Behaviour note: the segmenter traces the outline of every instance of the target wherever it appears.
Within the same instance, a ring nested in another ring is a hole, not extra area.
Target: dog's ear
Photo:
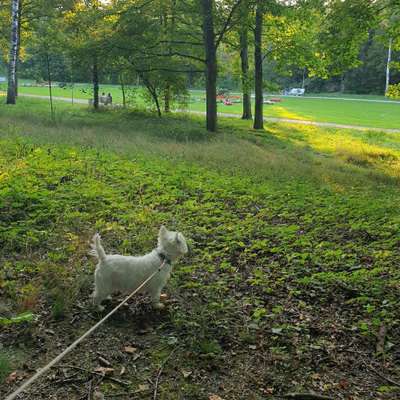
[[[160,228],[159,232],[159,236],[162,237],[166,237],[167,232],[168,232],[165,226],[163,224]]]

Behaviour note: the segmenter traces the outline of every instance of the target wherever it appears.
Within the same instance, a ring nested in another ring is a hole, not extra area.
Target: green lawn
[[[136,254],[153,249],[160,224],[181,230],[189,239],[193,252],[175,266],[166,290],[169,296],[166,312],[149,312],[143,301],[120,310],[111,320],[63,361],[63,370],[55,369],[28,391],[30,400],[52,397],[56,386],[59,398],[87,398],[87,383],[101,356],[111,363],[115,378],[128,383],[123,386],[107,379],[93,381],[107,397],[152,399],[159,368],[163,366],[158,392],[159,399],[209,399],[213,393],[225,399],[265,399],[291,392],[315,392],[337,398],[396,399],[400,390],[361,365],[369,365],[398,381],[400,372],[396,359],[400,316],[399,228],[400,136],[396,134],[320,128],[269,123],[265,131],[255,132],[246,121],[222,118],[217,135],[204,131],[204,118],[175,115],[159,119],[151,114],[117,110],[94,111],[57,102],[56,121],[50,121],[47,101],[19,98],[17,106],[0,105],[0,298],[1,378],[14,370],[30,375],[101,317],[90,306],[94,261],[87,258],[89,240],[95,231],[101,232],[106,250],[113,253]],[[11,318],[28,311],[37,318],[17,324]],[[384,355],[375,352],[383,326],[386,330],[383,346]],[[0,386],[0,398],[21,382],[16,381]],[[136,347],[137,358],[123,351],[127,345]]]
[[[326,122],[370,127],[400,129],[400,103],[382,103],[361,101],[367,99],[382,99],[382,96],[359,96],[359,100],[321,99],[315,99],[306,97],[283,97],[282,102],[272,105],[265,105],[264,116],[273,117],[306,120],[321,122]],[[189,110],[198,111],[205,111],[204,91],[191,91],[192,100],[189,104]],[[100,85],[100,92],[112,94],[114,103],[122,103],[122,94],[119,86],[111,85]],[[88,99],[92,97],[91,87],[86,84],[76,84],[73,95],[75,98]],[[20,93],[34,94],[48,96],[48,87],[32,87],[20,86]],[[226,113],[241,114],[241,104],[235,104],[229,107],[219,103],[218,112]],[[53,96],[72,98],[71,88],[65,88],[53,87]],[[143,99],[137,95],[132,103],[137,106],[143,107]],[[341,94],[333,94],[334,97]]]
[[[273,117],[336,123],[371,127],[400,129],[400,103],[380,103],[345,100],[319,99],[315,99],[304,97],[299,97],[293,98],[283,97],[281,103],[277,103],[273,105],[264,105],[264,117]],[[241,104],[234,104],[229,107],[219,103],[218,112],[227,113],[241,114],[242,111]],[[202,103],[193,103],[189,105],[191,110],[204,111],[206,106]]]

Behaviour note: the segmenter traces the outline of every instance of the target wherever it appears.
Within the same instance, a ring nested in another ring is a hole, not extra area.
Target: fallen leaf
[[[149,385],[145,384],[140,384],[142,385],[139,385],[137,390],[135,391],[137,392],[141,392],[149,390]]]
[[[104,400],[105,398],[103,393],[97,390],[93,393],[93,400]]]
[[[6,379],[5,382],[8,384],[14,382],[18,377],[18,373],[19,372],[15,371],[11,373],[10,373]]]
[[[125,373],[126,369],[123,365],[120,371],[120,376],[121,376]]]
[[[167,342],[169,345],[173,345],[177,343],[178,343],[178,339],[176,337],[172,336],[170,336],[169,338],[168,336]]]
[[[349,383],[346,379],[342,379],[339,381],[339,385],[341,389],[346,389],[348,388],[350,384]]]
[[[257,348],[257,346],[255,345],[249,345],[249,348],[252,350],[256,350]]]
[[[105,375],[109,375],[113,373],[114,371],[114,369],[113,368],[99,367],[94,370],[95,373],[99,373]]]
[[[131,354],[135,353],[137,350],[137,348],[130,346],[125,346],[124,348],[124,352]]]
[[[160,300],[164,300],[168,299],[168,295],[164,293],[160,295]]]
[[[210,395],[209,400],[223,400],[220,396],[213,394],[214,395]]]
[[[192,371],[184,370],[181,371],[184,377],[184,378],[188,378],[192,373]]]

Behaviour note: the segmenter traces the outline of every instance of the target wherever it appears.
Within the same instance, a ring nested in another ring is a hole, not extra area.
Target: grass
[[[64,336],[67,329],[83,330],[92,320],[79,319],[71,326],[70,317],[82,314],[82,304],[88,304],[94,263],[87,261],[87,242],[95,230],[100,231],[109,252],[140,253],[152,248],[160,223],[182,230],[190,240],[194,252],[176,266],[168,287],[172,301],[166,316],[149,322],[154,332],[138,336],[140,315],[109,322],[106,337],[114,338],[112,343],[97,343],[100,353],[122,348],[127,339],[140,342],[144,354],[135,364],[140,374],[128,362],[126,379],[132,379],[132,392],[156,375],[160,363],[178,343],[179,347],[164,369],[159,391],[161,399],[201,399],[217,393],[226,398],[264,399],[267,393],[280,394],[290,391],[323,391],[339,399],[344,395],[368,399],[378,398],[379,384],[367,371],[352,368],[357,353],[376,363],[374,350],[381,326],[387,327],[385,362],[394,377],[397,373],[393,348],[399,330],[399,214],[400,138],[397,134],[338,130],[286,124],[267,124],[266,131],[254,132],[246,121],[222,119],[218,135],[205,132],[202,118],[175,115],[160,119],[150,114],[119,111],[95,112],[57,102],[56,122],[49,119],[47,102],[20,98],[17,107],[0,105],[0,230],[0,258],[5,266],[0,273],[0,289],[11,305],[7,318],[27,310],[37,315],[39,322],[8,325],[5,346],[12,348],[17,331],[31,329],[30,338],[47,323],[58,339],[50,338],[47,351],[54,355],[60,351],[50,345],[76,336],[74,331]],[[92,341],[83,346],[74,360],[92,368],[97,363]],[[338,383],[344,373],[350,384],[345,391]],[[111,351],[107,355],[119,369],[123,355],[116,359]],[[102,390],[114,395],[118,390],[103,383]],[[396,399],[396,387],[384,387]],[[188,379],[179,369],[192,372]],[[355,351],[342,354],[343,348]]]
[[[398,129],[400,126],[400,104],[394,103],[373,103],[359,101],[355,100],[317,99],[305,97],[297,98],[283,97],[281,103],[270,105],[264,105],[264,116],[269,117],[293,119],[361,126],[381,128],[389,128]],[[241,104],[234,104],[230,106],[219,104],[218,111],[222,113],[228,113],[241,114]],[[202,111],[206,110],[204,104],[198,103],[190,103],[190,110]]]
[[[269,117],[295,119],[370,127],[396,129],[400,129],[400,103],[381,103],[360,101],[356,99],[365,100],[384,99],[383,96],[354,96],[355,100],[327,99],[317,99],[306,97],[282,97],[283,102],[272,105],[265,105],[264,116]],[[189,110],[205,112],[204,91],[191,91],[192,101],[189,105]],[[113,85],[100,85],[100,92],[111,93],[113,97],[114,103],[122,103],[122,94],[119,86]],[[76,84],[74,91],[74,98],[87,99],[92,97],[92,88],[86,84]],[[48,87],[30,87],[20,86],[20,93],[48,96]],[[225,113],[241,114],[241,104],[234,104],[230,106],[218,104],[218,112]],[[53,91],[53,96],[71,98],[71,89],[55,87]],[[143,106],[143,99],[136,95],[133,103]],[[339,97],[341,94],[334,94],[330,97]],[[324,93],[322,97],[329,95]],[[345,95],[343,97],[350,97]]]

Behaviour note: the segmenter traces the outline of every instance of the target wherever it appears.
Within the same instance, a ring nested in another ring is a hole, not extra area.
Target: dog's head
[[[158,242],[159,247],[172,259],[176,259],[176,258],[185,254],[188,252],[188,246],[184,237],[182,233],[174,231],[170,231],[165,228],[165,226],[161,226],[159,231]]]

